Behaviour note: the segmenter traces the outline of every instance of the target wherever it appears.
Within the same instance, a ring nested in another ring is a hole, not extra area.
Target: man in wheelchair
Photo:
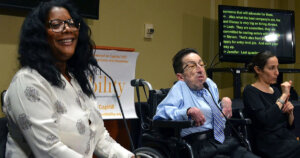
[[[225,117],[229,118],[232,117],[231,100],[227,97],[222,98],[221,103],[217,103],[219,96],[218,89],[215,83],[206,76],[205,65],[201,58],[196,50],[190,48],[186,48],[179,51],[173,58],[173,67],[178,80],[176,84],[172,87],[164,100],[158,105],[156,113],[153,119],[156,120],[193,120],[195,125],[190,128],[185,128],[180,132],[181,137],[185,140],[192,146],[193,152],[195,158],[217,157],[223,155],[222,157],[244,158],[256,158],[256,156],[241,146],[239,140],[233,137],[224,135],[226,119]]]

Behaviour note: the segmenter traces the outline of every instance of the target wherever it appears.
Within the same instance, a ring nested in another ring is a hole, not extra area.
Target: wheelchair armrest
[[[194,125],[194,121],[192,120],[154,120],[153,123],[153,127],[163,128],[167,128],[180,129],[192,127]]]
[[[251,119],[247,118],[242,119],[240,118],[231,118],[227,120],[234,124],[244,125],[248,125],[252,124],[252,123]]]

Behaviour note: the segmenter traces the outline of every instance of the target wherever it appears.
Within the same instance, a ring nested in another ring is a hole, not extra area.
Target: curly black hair
[[[22,26],[20,38],[19,49],[19,61],[22,67],[29,67],[36,70],[48,81],[53,85],[59,87],[63,88],[65,85],[65,83],[61,77],[60,72],[55,65],[55,59],[51,52],[51,48],[47,40],[47,21],[50,10],[54,7],[62,7],[67,9],[72,18],[80,23],[79,35],[77,44],[76,49],[74,54],[67,62],[67,71],[72,74],[79,83],[84,93],[89,96],[94,96],[92,88],[89,82],[90,75],[94,80],[96,68],[100,68],[94,56],[94,43],[91,38],[91,31],[89,27],[78,13],[76,8],[71,1],[65,0],[51,0],[49,1],[42,1],[26,18]]]

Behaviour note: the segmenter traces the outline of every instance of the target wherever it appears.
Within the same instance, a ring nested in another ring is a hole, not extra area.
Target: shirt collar
[[[203,96],[204,92],[205,94],[205,89],[204,88],[200,90],[196,90],[192,91],[195,95],[199,96]]]

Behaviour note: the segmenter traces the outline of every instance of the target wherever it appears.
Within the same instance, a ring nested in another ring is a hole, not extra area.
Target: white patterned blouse
[[[9,133],[6,148],[6,158],[24,158],[28,157],[45,158],[92,158],[94,151],[102,156],[100,157],[124,158],[133,157],[132,153],[121,146],[110,137],[105,127],[100,113],[97,107],[95,99],[84,94],[81,89],[77,81],[73,77],[69,83],[62,75],[65,85],[63,89],[52,85],[35,70],[28,68],[22,68],[14,76],[5,96],[4,109],[9,121]]]

